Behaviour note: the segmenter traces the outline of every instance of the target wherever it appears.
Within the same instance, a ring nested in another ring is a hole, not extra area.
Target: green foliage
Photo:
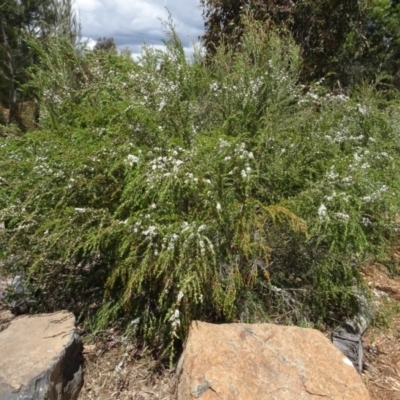
[[[395,320],[398,315],[400,311],[400,306],[398,302],[392,300],[385,292],[381,292],[379,297],[380,297],[378,304],[375,304],[375,308],[371,325],[373,329],[372,334],[384,331],[391,331],[395,334],[397,334],[397,330],[395,324]]]
[[[80,28],[73,10],[71,0],[6,0],[0,6],[0,104],[9,108],[6,124],[17,123],[22,130],[26,129],[21,117],[21,104],[24,99],[32,99],[34,94],[20,91],[27,79],[26,69],[37,62],[36,55],[28,45],[29,40],[37,40],[44,41],[51,36],[65,37],[73,44],[78,42]]]
[[[336,80],[342,78],[340,70],[344,66],[339,64],[339,57],[349,34],[359,34],[362,17],[362,2],[354,0],[306,0],[298,1],[276,0],[239,0],[235,1],[223,0],[201,0],[205,22],[205,33],[203,37],[208,54],[213,54],[221,41],[226,40],[235,48],[241,48],[241,38],[244,30],[243,17],[250,14],[255,19],[262,22],[262,26],[265,31],[278,27],[283,27],[291,32],[300,49],[303,60],[301,76],[307,82],[321,78],[329,74],[335,75]]]
[[[374,82],[377,76],[386,76],[385,85],[394,84],[396,88],[400,87],[399,65],[400,61],[399,43],[400,39],[400,27],[399,23],[400,7],[399,1],[381,0],[358,1],[354,0],[313,0],[291,1],[285,0],[201,0],[206,31],[202,37],[208,54],[213,56],[221,40],[229,42],[232,48],[240,49],[244,25],[242,21],[243,16],[250,15],[257,20],[262,22],[265,31],[278,27],[283,27],[290,31],[300,49],[303,60],[301,74],[302,81],[308,83],[324,78],[326,87],[350,90],[365,81]]]
[[[161,343],[170,350],[184,339],[191,320],[260,322],[269,320],[306,325],[332,322],[355,311],[361,283],[358,271],[364,256],[382,253],[393,229],[394,216],[398,208],[399,115],[397,103],[385,104],[372,87],[361,87],[351,98],[326,92],[320,84],[307,91],[298,83],[301,64],[298,48],[288,34],[275,31],[266,33],[261,24],[247,19],[241,52],[234,52],[228,43],[220,43],[213,63],[205,66],[198,51],[189,63],[176,33],[170,29],[165,53],[145,46],[139,63],[129,56],[90,52],[78,54],[67,41],[49,40],[45,51],[39,52],[42,68],[32,71],[32,87],[39,93],[41,130],[0,141],[0,219],[7,227],[0,231],[0,255],[7,270],[26,274],[41,311],[67,307],[91,320],[98,329],[117,322],[151,343]]]

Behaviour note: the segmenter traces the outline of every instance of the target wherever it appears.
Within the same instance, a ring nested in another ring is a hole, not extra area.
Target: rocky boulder
[[[228,400],[293,400],[318,399],[323,398],[333,400],[369,400],[369,394],[360,377],[350,361],[321,333],[315,330],[269,324],[229,324],[217,325],[194,321],[191,326],[186,346],[178,365],[178,400],[200,399],[205,400],[223,399]]]
[[[0,400],[76,400],[83,383],[83,375],[81,361],[82,342],[75,328],[75,319],[72,313],[63,311],[58,313],[18,317],[11,321],[5,329],[0,332]]]

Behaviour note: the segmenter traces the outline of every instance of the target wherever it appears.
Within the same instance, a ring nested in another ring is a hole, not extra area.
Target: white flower
[[[310,92],[307,93],[308,96],[315,100],[318,100],[319,98],[319,96],[315,93],[310,91]]]
[[[217,211],[221,211],[221,205],[218,201],[216,204],[216,207]]]
[[[180,321],[179,319],[180,313],[178,309],[175,309],[174,312],[169,319],[173,328],[175,329],[179,324],[180,326]]]
[[[363,217],[362,219],[362,223],[365,227],[366,226],[372,225],[372,224],[371,220],[367,217]]]
[[[84,208],[75,208],[75,211],[81,213],[87,212],[86,211],[86,209]]]
[[[156,209],[157,207],[157,206],[154,202],[151,206],[152,209]]]
[[[176,241],[179,237],[179,235],[175,233],[174,232],[171,236],[171,240],[174,241]]]
[[[157,231],[157,227],[155,226],[150,226],[147,230],[142,232],[145,236],[152,237],[156,235]]]
[[[350,218],[351,217],[347,214],[339,212],[340,213],[336,213],[337,217],[346,221],[348,221]]]
[[[241,170],[241,175],[244,180],[247,176],[247,174],[245,170]]]
[[[185,221],[181,224],[181,225],[183,232],[187,230],[189,226],[189,223]]]
[[[203,225],[200,225],[198,229],[198,233],[199,233],[205,229],[206,229],[206,225],[202,224]]]
[[[177,320],[172,321],[172,322],[171,324],[174,329],[176,329],[176,327],[180,325],[180,321],[179,319]]]
[[[160,104],[158,112],[159,111],[160,111],[165,107],[166,103],[166,102],[163,98]]]
[[[358,111],[363,115],[365,115],[367,112],[367,108],[364,106],[360,104],[357,104]]]
[[[325,217],[327,213],[327,209],[325,205],[323,204],[321,204],[318,210],[318,215],[319,215],[321,219]]]
[[[177,297],[177,301],[180,302],[184,296],[184,293],[181,291],[180,290]]]
[[[224,140],[220,140],[220,148],[222,149],[229,146],[229,143],[228,142]]]
[[[329,171],[326,175],[326,177],[330,180],[335,180],[339,175],[339,174],[332,172],[334,171]]]
[[[139,162],[139,158],[137,156],[130,154],[129,154],[126,159],[127,163],[131,166],[133,166],[133,165],[138,163]]]
[[[214,83],[210,84],[210,90],[213,91],[217,91],[219,88],[219,84],[216,82],[212,82]]]
[[[328,201],[332,201],[337,195],[335,191],[329,196],[327,196],[324,198]]]

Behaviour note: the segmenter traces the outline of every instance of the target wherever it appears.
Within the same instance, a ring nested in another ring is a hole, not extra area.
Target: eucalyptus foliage
[[[95,330],[115,322],[150,342],[170,348],[184,339],[191,320],[260,322],[265,321],[304,324],[334,321],[357,310],[357,296],[362,288],[358,268],[367,255],[381,255],[393,230],[394,216],[398,208],[399,129],[397,108],[382,102],[372,88],[362,87],[352,98],[325,92],[319,83],[307,89],[297,83],[301,66],[298,48],[286,32],[267,32],[257,22],[247,21],[241,52],[230,51],[229,44],[220,43],[212,63],[204,63],[199,48],[188,62],[177,34],[170,28],[164,52],[144,46],[141,59],[135,62],[130,56],[88,51],[77,53],[68,42],[54,38],[41,53],[41,69],[32,71],[32,86],[40,94],[41,130],[0,140],[0,218],[7,228],[0,231],[0,248],[3,265],[11,272],[22,272],[28,279],[40,310],[52,310],[66,306],[91,321]]]

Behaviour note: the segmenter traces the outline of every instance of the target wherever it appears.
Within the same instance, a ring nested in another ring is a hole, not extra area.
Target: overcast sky
[[[92,43],[100,37],[113,37],[120,50],[128,46],[133,54],[138,54],[143,43],[159,46],[162,45],[161,39],[165,37],[160,19],[167,20],[168,16],[167,8],[172,15],[178,33],[188,54],[192,51],[192,40],[197,41],[198,36],[202,34],[204,26],[199,5],[201,0],[75,0],[75,4],[82,27],[82,36]]]

